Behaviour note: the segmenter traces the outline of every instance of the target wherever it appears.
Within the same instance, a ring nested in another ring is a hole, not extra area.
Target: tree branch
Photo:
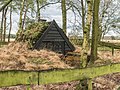
[[[51,3],[47,3],[41,6],[39,9],[41,9],[51,4],[56,4],[61,2],[59,1]]]
[[[10,0],[0,8],[0,12],[11,2],[13,1],[11,0]]]

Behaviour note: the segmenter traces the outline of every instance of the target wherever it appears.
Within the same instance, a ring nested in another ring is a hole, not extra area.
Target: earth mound
[[[31,50],[27,48],[28,46],[28,44],[21,42],[17,43],[19,42],[13,42],[9,44],[4,46],[1,48],[0,49],[0,70],[43,70],[57,68],[72,68],[66,64],[63,62],[62,62],[60,57],[63,55],[59,54],[58,54],[54,52],[47,50],[41,50],[39,51],[35,50]]]

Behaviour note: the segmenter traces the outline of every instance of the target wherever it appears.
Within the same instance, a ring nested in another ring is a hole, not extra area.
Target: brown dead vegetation
[[[68,55],[65,59],[66,64],[62,61],[61,60],[62,55],[56,53],[48,50],[39,50],[41,51],[33,50],[33,51],[28,49],[27,46],[28,48],[27,44],[20,42],[21,43],[13,42],[1,48],[0,49],[0,70],[14,70],[12,69],[21,70],[43,70],[55,68],[70,68],[74,67],[75,69],[76,65],[78,67],[80,63],[79,64],[80,54],[81,48],[77,46],[76,45],[76,49],[73,53],[69,53],[67,54],[72,54],[72,56]],[[103,77],[98,77],[93,80],[93,90],[116,90],[120,85],[120,73],[115,73],[117,74],[112,74],[101,76]],[[79,83],[79,81],[74,81],[72,82],[55,84],[43,85],[31,85],[30,87],[34,90],[39,90],[43,89],[46,90],[76,90],[76,85],[80,84]],[[118,50],[116,50],[114,55],[113,57],[110,51],[99,51],[98,54],[98,59],[95,63],[97,66],[97,64],[100,65],[113,63],[117,63],[120,62],[120,51]],[[20,86],[16,86],[1,88],[0,90],[26,90],[28,86],[22,85],[18,85]],[[77,53],[77,55],[74,54]]]
[[[61,55],[51,51],[47,50],[39,50],[41,51],[33,50],[33,51],[28,49],[27,46],[28,48],[27,44],[20,42],[21,43],[19,43],[15,42],[11,43],[2,47],[1,49],[0,47],[0,70],[43,70],[55,68],[72,68],[66,64],[63,62],[62,62],[60,57]]]
[[[115,74],[110,74],[98,77],[93,80],[93,90],[117,90],[118,87],[120,87],[120,73],[113,73]],[[112,53],[109,49],[109,51],[104,50],[100,51],[98,51],[98,59],[96,60],[94,65],[97,66],[98,66],[114,63],[119,63],[120,61],[120,50],[118,50],[116,49],[114,53],[114,55],[112,55]],[[79,56],[81,49],[81,48],[76,46],[77,50],[74,52],[78,54],[78,55],[71,54],[73,55],[71,56],[66,57],[65,62],[66,60],[66,63],[70,65],[76,67],[74,66],[79,67],[80,64],[77,63],[80,61],[80,56]]]

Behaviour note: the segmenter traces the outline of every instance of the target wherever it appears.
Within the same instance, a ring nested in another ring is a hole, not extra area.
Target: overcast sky
[[[54,19],[61,28],[62,26],[62,13],[61,9],[60,4],[55,4],[57,5],[49,5],[51,6],[47,7],[46,8],[41,10],[41,17],[42,17],[48,20],[48,21],[52,21]],[[68,10],[67,13],[67,32],[70,32],[70,30],[69,26],[71,26],[70,20],[73,21],[74,21],[74,16],[72,12],[73,11]]]

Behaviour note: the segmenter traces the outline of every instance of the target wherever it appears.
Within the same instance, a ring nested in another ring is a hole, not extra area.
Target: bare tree
[[[10,8],[10,27],[8,37],[8,42],[10,42],[10,38],[12,27],[12,5]]]
[[[99,27],[98,41],[100,41],[103,37],[104,39],[104,35],[108,33],[110,30],[116,31],[117,30],[113,30],[112,25],[116,23],[117,21],[118,16],[119,18],[120,3],[116,0],[101,0],[100,4],[99,19],[100,23],[99,21],[99,25],[100,29]]]
[[[25,0],[22,0],[21,5],[20,15],[19,22],[19,29],[17,33],[16,38],[17,41],[21,40],[22,30],[23,32],[22,27],[22,20],[23,12],[24,8]]]
[[[93,4],[93,0],[88,0],[87,3],[88,8],[87,11],[87,18],[85,26],[83,33],[83,43],[82,47],[81,58],[80,58],[82,62],[82,66],[85,67],[86,67],[87,63],[87,60],[89,48],[89,41],[90,29],[92,18],[92,13],[93,9],[92,11],[93,6],[92,8]]]
[[[7,5],[9,5],[10,2],[12,2],[12,0],[9,0],[8,2],[3,5],[0,9],[0,13]]]
[[[3,42],[5,42],[6,34],[6,19],[7,19],[6,15],[8,10],[8,5],[5,9],[4,16],[4,31],[3,29],[4,33],[3,38]]]
[[[61,2],[62,12],[62,20],[63,26],[62,24],[63,30],[66,34],[67,24],[67,17],[66,4],[66,0],[62,0]]]
[[[91,45],[92,43],[91,48],[91,57],[90,62],[92,65],[97,58],[97,52],[98,42],[98,38],[99,24],[99,8],[100,0],[94,0],[94,4],[93,13],[93,22],[92,26],[93,24],[92,36],[92,40]]]
[[[36,16],[38,22],[40,19],[40,8],[39,10],[40,6],[39,0],[36,0],[37,9]]]
[[[3,28],[4,16],[4,8],[2,11],[2,16],[1,27],[1,31],[0,33],[1,43],[3,39]]]

